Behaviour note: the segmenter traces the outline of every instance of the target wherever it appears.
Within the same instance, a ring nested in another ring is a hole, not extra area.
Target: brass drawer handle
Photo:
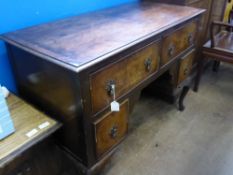
[[[152,59],[151,58],[147,58],[144,63],[145,65],[145,67],[148,72],[151,71],[152,65]]]
[[[111,85],[116,85],[115,81],[114,80],[110,80],[107,82],[106,89],[109,96],[113,96],[114,94],[115,93],[113,87],[112,89],[113,86]]]
[[[188,36],[188,43],[191,45],[192,44],[194,40],[193,33],[189,33]]]
[[[112,139],[116,139],[118,134],[118,128],[115,124],[110,130],[110,135]]]
[[[188,75],[189,69],[187,67],[184,71],[184,74],[185,76]]]
[[[175,48],[174,44],[171,43],[168,48],[168,55],[169,57],[173,56],[174,52],[175,52]]]

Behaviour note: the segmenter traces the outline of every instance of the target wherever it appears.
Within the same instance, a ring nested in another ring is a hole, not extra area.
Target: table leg
[[[204,67],[204,56],[203,56],[199,59],[198,63],[197,74],[195,78],[194,87],[193,91],[194,90],[196,92],[198,92],[200,82],[202,74]]]
[[[189,86],[184,86],[186,87],[183,87],[181,94],[179,98],[178,104],[178,108],[180,111],[184,111],[185,107],[184,104],[184,100],[190,88]]]
[[[214,61],[213,70],[214,72],[218,72],[220,65],[220,61]]]

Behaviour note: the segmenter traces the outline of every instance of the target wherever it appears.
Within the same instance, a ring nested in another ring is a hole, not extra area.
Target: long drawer
[[[113,99],[113,92],[111,88],[114,83],[115,87],[115,92],[116,98],[122,95],[134,87],[142,81],[158,70],[159,66],[160,54],[159,55],[160,42],[158,41],[146,47],[132,55],[119,61],[107,66],[91,75],[90,76],[91,91],[90,89],[92,104],[92,112],[95,113],[102,109],[104,107],[110,104]]]
[[[171,33],[164,37],[163,42],[162,49],[161,66],[162,66],[166,64],[171,60],[193,45],[194,45],[197,33],[197,21],[193,21],[188,24]]]

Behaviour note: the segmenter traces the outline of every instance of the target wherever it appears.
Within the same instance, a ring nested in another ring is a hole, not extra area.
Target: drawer
[[[188,77],[192,69],[192,63],[194,59],[195,55],[195,51],[193,50],[190,52],[181,59],[178,73],[178,85]]]
[[[161,65],[165,65],[167,63],[175,57],[181,53],[194,44],[197,33],[197,22],[195,21],[192,22],[187,24],[183,27],[168,35],[163,39],[162,54]]]
[[[95,113],[102,109],[104,107],[110,104],[113,99],[113,93],[111,87],[112,84],[115,84],[115,90],[116,98],[122,95],[127,92],[141,82],[157,71],[159,67],[159,58],[160,58],[159,54],[160,46],[158,41],[142,49],[128,57],[121,60],[121,61],[117,62],[105,67],[99,71],[96,72],[90,75],[90,83],[91,89],[90,89],[92,105],[92,112]]]
[[[103,154],[108,151],[119,143],[125,136],[127,132],[128,128],[128,124],[129,106],[128,100],[125,100],[120,106],[120,111],[118,112],[110,112],[105,115],[94,123],[95,138],[96,144],[96,154],[97,158],[99,157]]]

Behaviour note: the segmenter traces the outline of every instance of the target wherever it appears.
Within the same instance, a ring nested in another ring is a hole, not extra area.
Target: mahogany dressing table
[[[58,137],[59,141],[65,150],[78,161],[83,174],[91,174],[98,173],[106,163],[119,143],[124,139],[127,134],[129,116],[139,96],[141,91],[176,63],[180,64],[177,84],[182,83],[191,70],[193,55],[195,51],[200,19],[205,10],[189,7],[149,2],[141,2],[123,5],[100,11],[73,17],[5,34],[1,37],[6,43],[20,95],[50,114],[63,123],[63,127]],[[116,101],[120,103],[120,112],[111,112],[110,105],[115,93]],[[180,102],[181,106],[184,94]]]

